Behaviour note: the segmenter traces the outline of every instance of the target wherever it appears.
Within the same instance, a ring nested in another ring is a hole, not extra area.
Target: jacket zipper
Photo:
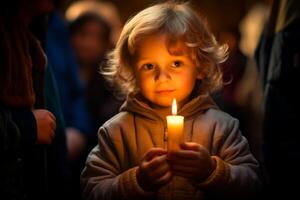
[[[166,124],[164,124],[164,133],[163,137],[164,149],[167,149],[168,145],[168,133]]]

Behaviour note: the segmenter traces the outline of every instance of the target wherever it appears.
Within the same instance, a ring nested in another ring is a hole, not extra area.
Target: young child
[[[81,176],[84,198],[89,199],[208,199],[216,197],[244,198],[254,194],[259,184],[258,173],[258,163],[250,152],[247,141],[241,134],[238,127],[238,121],[227,114],[219,110],[208,94],[220,87],[222,80],[219,64],[226,58],[226,46],[219,46],[212,35],[207,29],[202,19],[185,3],[166,2],[152,6],[142,11],[126,23],[115,49],[110,56],[110,66],[103,72],[127,97],[120,113],[105,123],[99,130],[98,137],[98,145],[91,151]],[[167,129],[166,116],[171,114],[171,105],[174,97],[178,103],[178,114],[184,116],[184,126],[185,142],[180,145],[181,149],[177,151],[167,151]]]

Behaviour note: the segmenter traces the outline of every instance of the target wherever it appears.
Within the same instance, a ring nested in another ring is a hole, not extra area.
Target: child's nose
[[[158,81],[163,82],[171,79],[170,73],[166,70],[158,69],[160,70],[157,70],[155,78],[155,81]]]

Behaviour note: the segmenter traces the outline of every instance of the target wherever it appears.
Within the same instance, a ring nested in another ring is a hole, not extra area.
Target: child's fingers
[[[152,159],[151,161],[147,162],[146,163],[145,167],[148,169],[153,171],[157,169],[158,168],[159,168],[163,165],[168,165],[167,160],[167,156],[165,155],[160,155],[162,156],[158,156]]]
[[[170,167],[169,164],[165,163],[163,164],[162,164],[158,166],[156,166],[156,168],[152,171],[151,176],[154,179],[160,178],[162,176],[169,171],[170,171]]]
[[[192,150],[182,150],[178,151],[170,151],[168,154],[168,159],[172,160],[179,159],[191,159],[189,160],[199,159],[200,155],[200,153]]]
[[[150,161],[151,160],[156,156],[158,156],[166,154],[168,152],[164,149],[155,147],[153,148],[152,148],[146,153],[144,157],[146,161]]]
[[[193,142],[186,142],[181,144],[180,143],[180,147],[184,150],[188,150],[199,151],[203,149],[204,147],[204,149],[206,148],[201,145],[197,143]]]
[[[144,178],[141,179],[144,180],[150,188],[155,187],[159,187],[165,182],[167,182],[167,180],[170,175],[171,170],[166,158],[167,157],[166,153],[165,155],[155,156],[152,160],[148,161],[142,162],[139,168],[140,176]]]
[[[171,171],[170,170],[166,173],[160,178],[156,181],[156,184],[161,186],[167,184],[170,180],[171,182],[171,180],[173,177],[173,175]]]

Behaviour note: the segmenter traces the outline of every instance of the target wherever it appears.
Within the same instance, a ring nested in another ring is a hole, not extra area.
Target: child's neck
[[[150,102],[149,104],[152,109],[156,111],[155,112],[163,119],[166,119],[166,116],[171,115],[172,115],[172,106],[160,106],[156,104],[154,104]],[[185,100],[177,104],[177,108],[178,110],[176,111],[180,110],[181,107],[185,104],[187,100]]]
[[[172,115],[172,106],[161,106],[153,103],[146,99],[143,95],[139,94],[138,93],[137,98],[141,101],[143,101],[151,107],[163,120],[166,120],[166,116],[171,115]],[[177,104],[177,111],[181,109],[181,108],[189,99],[189,97],[187,97],[187,98],[183,100]]]
[[[171,107],[165,107],[153,104],[150,104],[150,106],[162,119],[166,119],[167,114],[168,115],[171,115]]]

